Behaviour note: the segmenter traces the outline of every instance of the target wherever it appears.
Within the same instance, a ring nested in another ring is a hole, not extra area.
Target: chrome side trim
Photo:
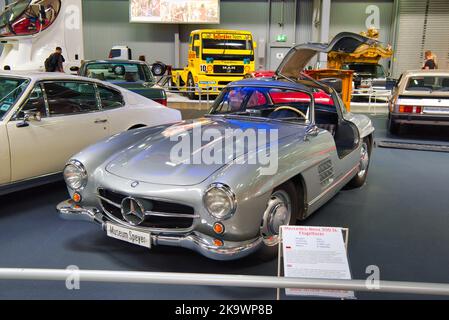
[[[352,174],[355,174],[354,170],[355,171],[359,169],[359,164],[358,164],[354,167],[347,173],[339,179],[336,181],[329,187],[325,190],[319,195],[315,198],[308,202],[308,206],[312,206],[315,204],[324,197],[327,193],[331,191],[336,187],[340,185],[342,181],[343,181],[347,178]]]

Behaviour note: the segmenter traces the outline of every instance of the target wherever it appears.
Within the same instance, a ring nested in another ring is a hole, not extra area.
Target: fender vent
[[[333,182],[334,178],[334,173],[331,159],[328,158],[319,164],[318,168],[318,172],[320,180],[320,185],[321,183],[322,188],[324,188],[328,186]]]

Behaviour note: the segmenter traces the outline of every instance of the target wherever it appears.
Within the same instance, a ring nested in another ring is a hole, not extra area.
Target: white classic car
[[[0,72],[0,195],[34,185],[40,184],[62,178],[61,172],[70,156],[87,146],[100,140],[120,132],[144,126],[152,126],[180,121],[182,116],[179,111],[165,107],[151,100],[120,87],[97,80],[59,73],[17,72]]]

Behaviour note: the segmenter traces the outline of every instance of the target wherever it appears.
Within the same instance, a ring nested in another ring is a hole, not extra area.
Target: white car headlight
[[[236,202],[234,194],[228,186],[220,183],[212,183],[206,190],[204,194],[203,201],[205,206],[207,210],[211,215],[217,219],[222,220],[229,218],[234,214],[236,207]]]
[[[72,160],[65,166],[63,174],[64,179],[69,188],[73,190],[78,190],[82,189],[86,186],[87,182],[87,172],[82,163],[76,160]]]

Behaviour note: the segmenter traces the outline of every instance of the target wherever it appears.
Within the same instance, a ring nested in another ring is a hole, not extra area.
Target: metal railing
[[[376,107],[388,107],[388,100],[392,93],[392,91],[390,90],[371,87],[364,88],[354,89],[353,88],[352,97],[366,97],[368,101],[366,102],[357,102],[351,101],[351,105],[364,106],[368,106],[368,112],[372,112],[374,109],[374,114],[376,114]],[[383,101],[380,103],[377,101],[379,100]]]
[[[2,268],[0,272],[0,280],[32,280],[65,281],[74,277],[78,278],[80,282],[127,283],[152,284],[181,285],[216,286],[260,288],[294,288],[309,289],[342,290],[364,292],[397,293],[449,296],[449,284],[391,281],[378,281],[375,288],[366,280],[337,280],[292,278],[268,276],[236,275],[193,273],[148,272],[126,271],[82,270],[60,269],[34,269],[12,268]]]
[[[159,76],[156,83],[160,86],[164,88],[167,92],[182,95],[193,93],[197,95],[198,99],[188,101],[190,102],[199,104],[201,109],[202,103],[206,103],[206,104],[209,109],[211,102],[215,101],[215,98],[221,91],[227,85],[205,84],[197,84],[194,86],[183,86],[179,87],[171,83],[171,75],[162,75],[164,76]]]

